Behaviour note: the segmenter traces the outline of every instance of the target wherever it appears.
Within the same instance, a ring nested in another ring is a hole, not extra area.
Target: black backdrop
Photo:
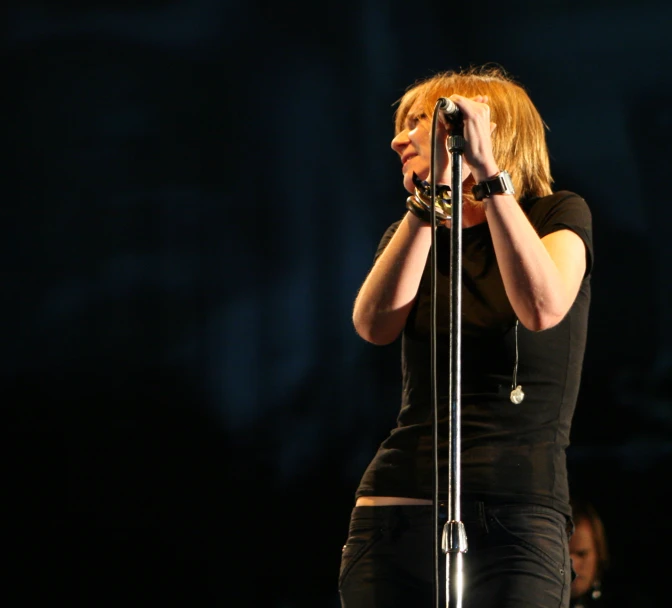
[[[672,249],[669,181],[672,91],[671,5],[661,0],[548,2],[531,7],[519,0],[450,6],[439,2],[330,1],[311,6],[208,0],[26,1],[11,4],[5,40],[5,120],[8,137],[3,210],[2,397],[6,434],[6,489],[10,595],[18,606],[37,600],[85,606],[132,605],[335,607],[339,558],[358,476],[396,415],[398,399],[398,344],[374,348],[355,336],[350,320],[352,302],[384,228],[405,210],[398,161],[390,149],[393,103],[413,80],[439,70],[497,61],[525,84],[546,122],[556,188],[579,191],[593,208],[595,231],[594,301],[582,388],[569,455],[573,489],[591,499],[603,515],[613,554],[611,589],[625,596],[635,588],[647,605],[665,605],[672,528],[664,501],[672,462]]]

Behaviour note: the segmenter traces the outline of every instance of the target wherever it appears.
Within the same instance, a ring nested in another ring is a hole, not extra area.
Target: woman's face
[[[431,168],[431,140],[432,118],[428,116],[421,100],[416,100],[406,116],[404,127],[392,140],[391,147],[400,157],[402,164],[403,182],[404,186],[409,193],[414,193],[413,172],[422,180],[428,180]],[[445,144],[448,131],[442,121],[438,119],[436,127],[437,141],[444,143],[437,146],[437,179],[438,183],[450,184],[452,176],[451,171],[452,159]],[[462,164],[462,179],[465,184],[472,173],[467,163]]]
[[[572,582],[571,591],[571,597],[574,599],[582,596],[590,590],[597,573],[598,557],[593,531],[589,521],[585,520],[581,520],[576,523],[574,532],[569,541],[570,554],[573,568],[576,574],[576,579]]]
[[[431,161],[430,136],[431,122],[420,104],[417,100],[410,109],[406,117],[404,129],[397,134],[392,141],[391,147],[401,158],[404,188],[412,194],[415,189],[412,179],[413,173],[417,174],[420,179],[425,180],[429,176]]]

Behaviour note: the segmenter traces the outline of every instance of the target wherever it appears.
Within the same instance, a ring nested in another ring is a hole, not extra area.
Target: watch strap
[[[487,197],[497,194],[515,194],[515,192],[511,178],[509,173],[504,170],[491,179],[482,181],[472,187],[472,194],[477,201],[480,201]]]

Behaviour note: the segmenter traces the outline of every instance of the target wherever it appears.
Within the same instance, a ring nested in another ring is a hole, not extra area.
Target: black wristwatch
[[[485,198],[495,194],[515,194],[514,187],[510,176],[508,172],[504,170],[492,179],[483,181],[477,184],[472,187],[472,194],[477,201],[481,201]]]

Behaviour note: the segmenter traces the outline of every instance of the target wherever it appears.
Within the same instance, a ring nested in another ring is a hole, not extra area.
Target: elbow
[[[397,339],[399,332],[390,331],[389,329],[382,327],[375,323],[371,322],[367,322],[353,315],[353,323],[356,333],[363,339],[371,344],[381,346],[389,345]]]
[[[357,331],[357,334],[368,343],[378,346],[383,346],[391,344],[394,340],[394,338],[390,339],[386,337],[380,336],[373,333],[368,333]]]
[[[519,316],[520,323],[527,329],[533,332],[541,332],[552,328],[559,324],[565,317],[568,311],[564,310],[562,311],[543,309],[545,308],[537,308],[524,315]]]
[[[521,324],[527,329],[533,332],[539,332],[544,331],[550,329],[558,324],[562,320],[554,318],[547,317],[549,318],[540,318],[533,321],[523,322],[521,319]]]

